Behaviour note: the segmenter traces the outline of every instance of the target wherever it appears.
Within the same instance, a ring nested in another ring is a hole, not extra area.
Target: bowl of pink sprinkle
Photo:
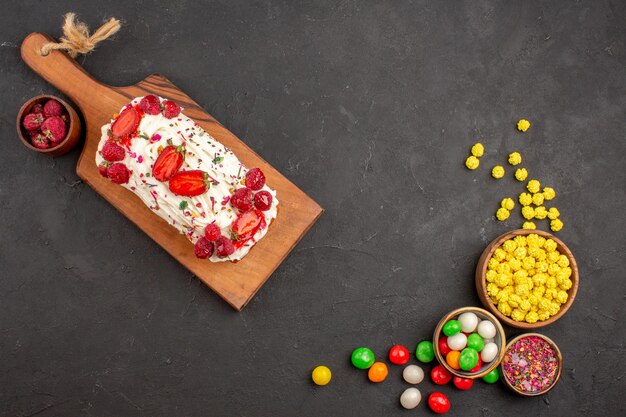
[[[515,392],[524,396],[536,396],[545,394],[553,388],[560,378],[562,370],[562,356],[558,347],[549,337],[536,333],[527,333],[518,336],[511,340],[506,347],[504,356],[500,365],[502,379],[507,386]]]
[[[77,145],[81,131],[81,123],[76,112],[70,105],[60,98],[49,95],[41,95],[29,99],[20,109],[17,116],[17,129],[18,135],[25,146],[31,150],[55,156],[60,156],[70,151]]]

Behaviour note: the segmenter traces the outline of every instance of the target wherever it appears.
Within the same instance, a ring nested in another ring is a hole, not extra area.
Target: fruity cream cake
[[[193,243],[196,257],[214,262],[240,260],[247,254],[254,244],[264,237],[272,220],[276,218],[278,201],[275,192],[265,184],[265,176],[259,168],[247,169],[234,153],[207,133],[195,122],[181,112],[181,108],[175,102],[152,95],[148,95],[131,100],[109,124],[102,126],[102,134],[96,155],[96,163],[101,175],[133,192],[155,213],[187,237]]]

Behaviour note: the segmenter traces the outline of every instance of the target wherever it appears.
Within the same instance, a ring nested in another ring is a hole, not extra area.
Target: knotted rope
[[[120,29],[121,25],[120,21],[114,18],[110,19],[101,26],[90,36],[89,29],[85,23],[75,20],[76,15],[73,13],[66,13],[63,28],[63,35],[60,39],[60,42],[51,42],[42,46],[40,53],[44,56],[49,54],[51,50],[65,50],[73,59],[79,54],[86,54],[93,50],[98,42],[106,39],[114,34]]]

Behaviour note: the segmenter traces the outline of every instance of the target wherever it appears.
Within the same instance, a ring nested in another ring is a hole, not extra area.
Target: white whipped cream
[[[155,213],[166,221],[193,243],[203,236],[205,227],[213,221],[219,226],[224,236],[231,237],[231,225],[240,212],[230,204],[229,199],[233,192],[245,184],[245,176],[248,170],[241,162],[234,153],[207,133],[196,123],[181,112],[177,117],[168,120],[160,113],[156,115],[143,114],[136,136],[131,139],[129,148],[125,147],[126,155],[122,162],[131,172],[129,182],[121,185],[134,193]],[[193,197],[176,196],[169,190],[168,182],[160,182],[151,176],[153,165],[158,157],[160,150],[168,146],[169,139],[175,147],[184,144],[186,149],[184,162],[180,170],[203,170],[219,184],[212,184],[204,194]],[[215,262],[240,260],[247,254],[253,245],[265,236],[272,220],[276,218],[278,201],[276,197],[276,191],[266,185],[261,189],[270,192],[273,198],[271,208],[263,213],[267,227],[258,230],[251,240],[240,247],[235,246],[235,252],[228,257],[220,258],[214,253],[208,260]],[[95,158],[97,166],[105,162],[101,154],[102,148],[109,138],[108,134],[112,121],[101,128],[101,138]],[[137,105],[143,97],[136,97],[130,104]]]

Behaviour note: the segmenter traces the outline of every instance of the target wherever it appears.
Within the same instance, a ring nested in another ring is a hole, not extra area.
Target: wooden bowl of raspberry
[[[81,131],[81,123],[75,110],[63,100],[57,97],[49,95],[41,95],[32,98],[25,103],[18,112],[17,121],[17,129],[20,139],[27,148],[38,152],[56,156],[62,155],[70,151],[77,145]]]

